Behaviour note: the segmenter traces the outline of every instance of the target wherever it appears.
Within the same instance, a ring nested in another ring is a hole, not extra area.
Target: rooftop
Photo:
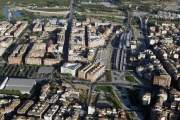
[[[9,78],[8,83],[7,81],[6,88],[8,86],[21,87],[30,87],[34,85],[35,79],[31,79],[17,78]]]
[[[52,73],[54,69],[54,67],[40,67],[38,71],[38,73]]]
[[[71,69],[75,69],[81,66],[81,64],[79,63],[68,63],[70,62],[63,64],[62,67]]]

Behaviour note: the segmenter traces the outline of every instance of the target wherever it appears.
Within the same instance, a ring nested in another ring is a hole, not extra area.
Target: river
[[[9,8],[4,8],[4,9],[6,16],[6,21],[9,21]],[[15,17],[22,17],[22,15],[18,12],[20,11],[14,11],[14,14],[12,15],[13,19]]]
[[[4,8],[4,9],[6,16],[6,21],[10,20],[9,19],[8,13],[9,14],[8,8]]]

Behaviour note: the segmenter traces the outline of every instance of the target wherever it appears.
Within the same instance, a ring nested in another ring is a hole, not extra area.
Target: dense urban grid
[[[114,0],[110,1],[100,0],[97,1],[93,0],[29,0],[25,1],[19,0],[2,0],[0,7],[0,120],[179,120],[180,118],[180,20],[180,1],[170,0]]]

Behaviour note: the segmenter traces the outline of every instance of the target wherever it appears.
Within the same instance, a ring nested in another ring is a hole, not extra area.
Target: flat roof
[[[5,90],[17,91],[21,91],[22,94],[26,94],[25,93],[29,94],[32,88],[33,87],[20,87],[16,86],[18,87],[14,86],[7,86],[6,85]]]
[[[9,78],[8,83],[7,81],[6,88],[7,86],[20,87],[32,87],[35,83],[35,79],[31,79],[17,78]]]
[[[54,69],[54,67],[40,67],[38,71],[38,73],[52,73]]]
[[[62,66],[62,67],[71,69],[75,69],[81,66],[81,63],[72,63],[66,62],[68,63],[64,63]]]

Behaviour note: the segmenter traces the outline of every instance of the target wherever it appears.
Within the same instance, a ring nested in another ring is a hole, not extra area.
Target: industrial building
[[[33,87],[36,83],[35,79],[30,79],[16,78],[9,78],[9,79],[6,85],[5,90],[10,90],[21,91],[22,94],[30,94],[31,91]]]
[[[71,76],[76,76],[76,75],[78,72],[79,69],[80,71],[82,64],[78,63],[73,63],[67,62],[69,63],[64,63],[61,67],[61,73],[69,73],[73,75]]]

